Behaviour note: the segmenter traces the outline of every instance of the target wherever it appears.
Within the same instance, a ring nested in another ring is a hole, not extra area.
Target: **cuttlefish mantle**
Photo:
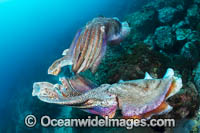
[[[62,78],[61,79],[62,84],[60,85],[56,84],[56,85],[46,82],[38,82],[34,83],[33,88],[33,96],[37,96],[41,100],[49,103],[60,104],[82,109],[87,112],[105,117],[105,116],[109,116],[111,118],[115,116],[116,110],[121,110],[121,115],[125,118],[144,118],[149,119],[154,115],[158,115],[166,113],[174,109],[165,101],[170,97],[176,94],[182,87],[182,82],[181,78],[175,77],[173,69],[168,69],[166,73],[163,78],[159,79],[155,79],[151,77],[147,72],[144,79],[125,81],[120,81],[119,83],[111,84],[103,84],[99,86],[94,85],[92,82],[88,81],[83,78],[79,76],[70,79]]]

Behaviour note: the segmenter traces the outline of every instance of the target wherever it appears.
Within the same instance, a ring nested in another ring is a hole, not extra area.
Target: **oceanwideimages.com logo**
[[[95,118],[91,118],[89,115],[87,119],[71,119],[67,118],[63,119],[64,118],[54,119],[53,117],[53,119],[49,116],[45,115],[40,118],[40,122],[41,126],[46,127],[124,127],[128,129],[132,129],[135,127],[156,127],[154,126],[163,127],[175,127],[175,120],[173,119],[152,119],[148,121],[145,119],[111,119],[107,116],[104,118],[99,118],[97,115]],[[35,116],[33,115],[27,115],[25,119],[25,125],[28,127],[33,127],[37,124],[37,120]]]

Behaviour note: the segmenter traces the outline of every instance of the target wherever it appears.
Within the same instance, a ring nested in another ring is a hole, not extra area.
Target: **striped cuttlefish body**
[[[153,79],[147,72],[144,79],[135,80],[127,81],[120,81],[119,83],[111,84],[103,84],[99,86],[94,85],[92,82],[88,81],[83,78],[79,76],[75,76],[75,78],[65,79],[67,78],[61,78],[60,80],[62,84],[58,84],[54,85],[50,83],[46,82],[38,82],[34,83],[32,95],[37,97],[41,100],[49,103],[60,104],[82,109],[87,112],[105,117],[106,115],[110,118],[114,117],[117,109],[121,111],[121,115],[125,118],[144,118],[148,119],[155,115],[163,114],[168,112],[172,110],[171,106],[167,104],[166,100],[170,97],[177,93],[182,87],[182,82],[181,78],[175,77],[173,69],[168,69],[164,77],[160,79]]]
[[[72,71],[75,73],[79,73],[89,69],[94,73],[97,69],[97,68],[105,54],[106,50],[107,43],[114,43],[122,41],[129,33],[130,29],[127,22],[122,22],[122,23],[116,18],[112,18],[98,17],[87,23],[85,27],[81,28],[76,34],[69,48],[63,51],[63,57],[57,60],[50,66],[48,70],[48,74],[57,75],[60,73],[62,67],[69,65],[72,65]]]

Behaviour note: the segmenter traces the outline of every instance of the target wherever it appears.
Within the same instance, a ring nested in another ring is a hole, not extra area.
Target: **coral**
[[[200,0],[194,0],[194,3],[199,4],[200,4]]]
[[[168,1],[164,0],[153,0],[151,1],[144,6],[146,8],[153,8],[157,10],[167,7],[171,7],[175,8],[178,6],[176,5],[184,7],[187,3],[187,0],[172,0]]]
[[[183,47],[181,50],[181,55],[187,59],[194,61],[197,61],[199,58],[199,52],[195,44],[191,42],[187,42]]]
[[[194,81],[196,86],[199,92],[200,92],[200,62],[199,62],[195,70],[194,71],[194,76],[195,74]]]
[[[153,10],[142,10],[144,11],[139,11],[134,13],[127,16],[126,19],[130,25],[131,27],[136,28],[141,27],[148,24],[149,26],[149,22],[153,21],[153,17],[151,17],[155,15],[155,11]]]
[[[180,93],[169,99],[169,104],[173,106],[174,110],[173,108],[174,111],[170,113],[163,116],[163,117],[168,118],[182,119],[185,118],[193,118],[195,117],[199,107],[200,102],[199,101],[198,93],[195,86],[192,82],[188,82],[188,83],[184,85],[180,92]]]
[[[119,81],[120,80],[129,80],[141,78],[141,79],[145,77],[144,76],[145,72],[149,72],[153,77],[157,78],[162,76],[167,68],[168,68],[168,63],[170,62],[169,58],[166,57],[158,52],[156,52],[149,48],[146,44],[138,43],[137,42],[131,49],[130,47],[126,48],[127,47],[119,49],[121,50],[111,51],[114,49],[110,48],[109,49],[110,52],[105,55],[105,57],[99,67],[93,78],[90,76],[90,72],[83,73],[83,76],[89,77],[90,78],[95,82],[99,84],[106,83],[115,83]],[[128,48],[131,52],[127,52]]]
[[[191,131],[194,132],[200,132],[200,108],[197,114],[197,118],[196,116],[194,119],[191,120],[195,123],[194,124]]]
[[[191,29],[177,29],[176,32],[176,38],[178,41],[187,39],[187,38],[191,33],[192,32]]]
[[[194,5],[191,5],[189,9],[188,8],[187,13],[186,19],[188,22],[189,20],[190,26],[194,27],[195,26],[199,23],[200,19],[200,9],[198,5],[196,4],[192,4]]]
[[[155,38],[153,34],[149,34],[151,35],[148,35],[146,39],[145,38],[144,43],[148,45],[153,48],[155,44]]]
[[[157,46],[162,49],[169,49],[173,47],[174,43],[174,37],[172,33],[172,28],[169,26],[160,26],[162,27],[158,27],[155,32],[155,41]]]
[[[192,31],[192,33],[188,36],[188,40],[192,42],[197,44],[200,43],[200,32],[196,31]]]
[[[172,26],[173,31],[177,31],[176,30],[185,26],[189,24],[185,21],[183,20],[179,22],[172,25]]]
[[[158,17],[160,22],[165,23],[167,23],[173,20],[174,17],[176,12],[177,12],[177,9],[170,7],[166,7],[164,8],[163,8],[159,10],[158,9],[159,14]]]
[[[188,9],[187,12],[187,17],[199,17],[199,8],[197,4],[195,4],[191,6],[192,7]]]
[[[156,11],[152,9],[143,9],[143,10],[135,12],[134,13],[129,15],[126,18],[125,16],[125,20],[129,23],[132,30],[131,31],[131,36],[130,34],[132,42],[140,41],[146,38],[149,33],[153,33],[158,24],[157,15]]]

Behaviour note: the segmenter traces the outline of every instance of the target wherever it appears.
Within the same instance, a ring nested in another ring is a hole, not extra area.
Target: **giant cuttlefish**
[[[166,113],[172,110],[171,106],[167,104],[166,100],[170,97],[177,93],[182,87],[182,79],[174,76],[174,72],[172,69],[168,69],[166,73],[162,79],[153,79],[147,72],[144,79],[125,81],[120,81],[119,83],[111,84],[103,84],[99,86],[99,87],[91,82],[86,80],[78,75],[74,78],[67,79],[65,78],[60,78],[61,84],[53,84],[46,82],[38,82],[34,83],[32,95],[37,97],[41,100],[48,103],[52,103],[65,105],[73,107],[79,108],[87,112],[105,117],[106,115],[110,118],[114,117],[117,109],[121,110],[122,116],[126,118],[144,118],[148,119],[152,117],[150,116]]]
[[[122,41],[129,33],[130,29],[127,22],[122,22],[122,23],[116,18],[112,18],[98,17],[87,23],[85,27],[81,28],[76,34],[69,49],[64,50],[62,56],[63,54],[63,57],[57,60],[50,66],[48,70],[48,74],[57,75],[60,73],[62,67],[69,65],[72,65],[72,68],[73,72],[78,73],[82,72],[90,68],[93,73],[94,73],[100,63],[100,62],[106,51],[107,42],[108,43],[114,43]]]

